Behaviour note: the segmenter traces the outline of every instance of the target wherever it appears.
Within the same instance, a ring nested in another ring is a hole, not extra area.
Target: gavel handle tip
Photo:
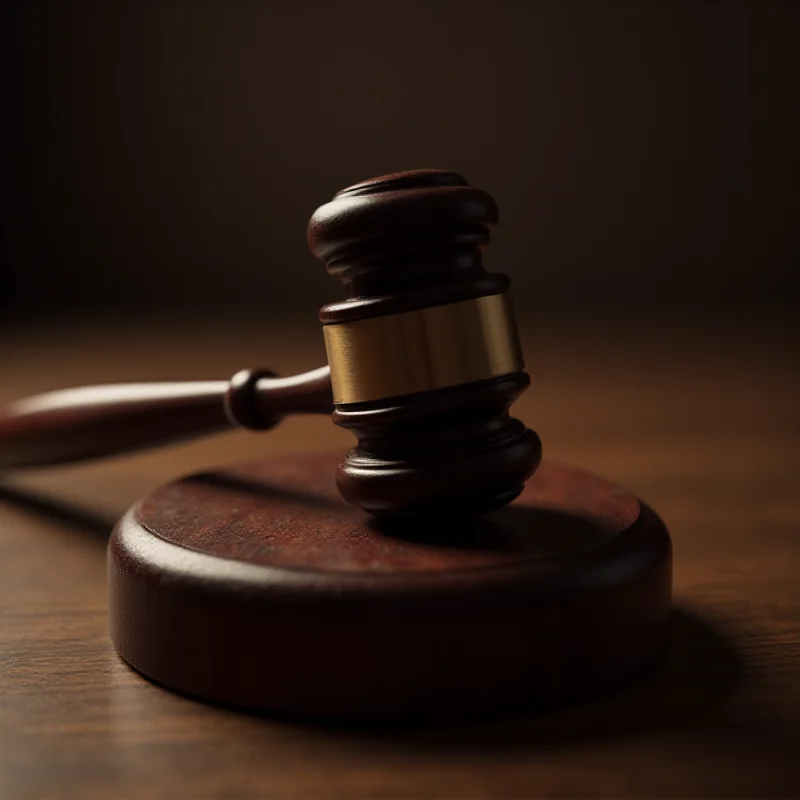
[[[194,438],[229,429],[234,425],[263,430],[274,426],[282,417],[292,413],[330,413],[333,405],[328,366],[289,378],[279,378],[267,370],[248,370],[237,373],[231,381],[208,381],[126,384],[84,387],[51,392],[15,402],[0,414],[0,470],[42,467],[116,455]]]

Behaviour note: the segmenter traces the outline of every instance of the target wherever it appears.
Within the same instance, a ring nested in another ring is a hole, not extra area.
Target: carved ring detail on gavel
[[[485,272],[479,251],[490,241],[489,227],[498,221],[493,199],[449,171],[423,170],[382,177],[344,189],[312,215],[308,237],[311,250],[344,285],[347,299],[324,307],[320,313],[330,366],[284,379],[264,370],[242,371],[231,380],[88,387],[59,391],[15,403],[0,418],[0,470],[39,466],[111,455],[224,430],[232,425],[266,430],[291,413],[333,413],[333,422],[352,431],[359,441],[339,467],[336,484],[345,500],[375,515],[448,512],[481,513],[513,501],[540,462],[541,446],[537,435],[509,415],[509,406],[528,385],[509,297],[507,276]]]

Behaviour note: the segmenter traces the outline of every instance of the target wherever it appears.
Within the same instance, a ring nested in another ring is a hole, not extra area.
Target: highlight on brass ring
[[[326,325],[323,329],[331,372],[334,402],[340,404],[364,402],[457,385],[498,376],[523,369],[524,363],[510,299],[507,294],[499,294],[443,305],[346,323]]]

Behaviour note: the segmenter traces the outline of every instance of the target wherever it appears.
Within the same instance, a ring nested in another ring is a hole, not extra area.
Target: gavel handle
[[[236,374],[230,381],[208,381],[128,384],[83,387],[52,392],[17,401],[0,414],[0,470],[45,466],[109,456],[205,435],[238,426],[253,429],[270,429],[289,413],[331,413],[333,404],[328,366],[310,372],[280,379],[267,370],[245,370]]]

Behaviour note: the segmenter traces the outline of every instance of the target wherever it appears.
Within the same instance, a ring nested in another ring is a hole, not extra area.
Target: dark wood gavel
[[[540,438],[508,413],[511,403],[528,387],[505,275],[486,273],[480,256],[498,212],[492,199],[453,173],[428,170],[391,175],[351,186],[315,212],[308,227],[311,250],[344,285],[347,298],[320,310],[329,367],[286,379],[261,370],[242,371],[229,381],[73,389],[19,402],[0,421],[0,467],[21,467],[106,455],[235,426],[266,429],[288,413],[327,413],[358,440],[339,465],[323,454],[286,456],[185,476],[156,489],[134,505],[116,525],[108,543],[109,629],[117,652],[139,671],[164,686],[213,701],[304,717],[459,716],[466,711],[518,710],[522,704],[556,704],[616,685],[657,662],[666,649],[671,591],[670,536],[656,514],[623,488],[577,468],[545,463],[528,483],[541,458]],[[373,521],[338,500],[329,475],[335,468],[337,488],[346,501],[374,515],[406,518]],[[470,518],[519,497],[515,507],[482,520]]]
[[[497,209],[490,195],[469,186],[461,176],[445,171],[423,170],[385,176],[344,189],[312,216],[308,233],[310,248],[344,286],[348,298],[320,310],[330,366],[283,379],[266,370],[243,370],[228,381],[136,384],[68,389],[18,401],[0,415],[0,470],[27,468],[107,456],[213,433],[235,426],[263,431],[290,413],[333,413],[333,422],[353,431],[359,441],[339,467],[336,483],[345,500],[377,516],[445,511],[484,512],[513,501],[540,462],[541,446],[537,435],[509,415],[509,406],[528,385],[508,293],[509,278],[484,270],[480,249],[490,241],[489,227],[497,222]]]

